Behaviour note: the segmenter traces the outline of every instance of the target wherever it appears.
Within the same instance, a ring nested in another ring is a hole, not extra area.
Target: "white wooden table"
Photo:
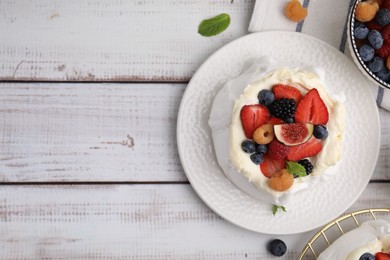
[[[179,104],[187,83],[200,64],[215,50],[234,39],[245,34],[255,0],[235,1],[226,0],[210,1],[127,0],[54,1],[0,0],[0,259],[271,259],[265,245],[272,238],[280,238],[288,244],[288,253],[280,259],[294,259],[315,230],[298,235],[274,236],[259,234],[236,227],[213,213],[197,196],[188,182],[180,164],[176,143],[176,121]],[[358,200],[348,211],[371,207],[390,207],[390,113],[380,110],[382,130],[380,156],[371,181]],[[205,38],[196,34],[199,21],[226,11],[233,20],[227,31],[217,37]]]

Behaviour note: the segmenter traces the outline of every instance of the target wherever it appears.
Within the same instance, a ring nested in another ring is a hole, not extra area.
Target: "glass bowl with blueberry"
[[[384,88],[390,88],[390,0],[356,0],[351,10],[351,14],[349,18],[348,37],[349,45],[354,62],[368,79]]]

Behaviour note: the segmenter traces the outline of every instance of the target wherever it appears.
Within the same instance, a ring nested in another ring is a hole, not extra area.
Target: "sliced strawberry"
[[[268,109],[264,106],[256,104],[257,105],[246,105],[242,107],[240,114],[242,124],[244,129],[245,135],[247,138],[252,139],[253,135],[253,133],[257,128],[266,123],[269,119],[269,114]]]
[[[286,98],[290,99],[294,99],[296,102],[297,103],[301,100],[303,96],[299,90],[292,86],[281,84],[277,84],[273,86],[272,90],[276,99]]]
[[[327,108],[325,104],[318,93],[317,89],[313,88],[306,94],[298,104],[296,109],[295,118],[295,122],[302,123],[310,123],[316,125],[324,125],[328,122],[329,114]]]
[[[270,178],[272,174],[276,172],[286,168],[286,164],[285,159],[272,159],[268,154],[264,154],[264,160],[260,165],[260,169],[261,171],[266,177]]]
[[[378,260],[390,260],[390,254],[388,254],[383,252],[379,252],[375,254],[375,259]]]
[[[272,118],[271,117],[267,123],[272,125],[285,124],[285,123],[282,119],[273,117]]]
[[[307,157],[313,156],[317,154],[321,151],[322,147],[322,144],[314,137],[313,137],[308,141],[300,145],[295,146],[291,146],[289,152],[287,156],[287,160],[292,161],[297,161]]]

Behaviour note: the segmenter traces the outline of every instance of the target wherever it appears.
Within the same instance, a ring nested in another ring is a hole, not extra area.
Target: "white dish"
[[[253,231],[271,234],[294,234],[314,229],[330,221],[348,209],[363,191],[370,179],[378,157],[380,140],[380,128],[378,112],[375,101],[369,89],[371,83],[363,76],[353,63],[338,50],[324,42],[301,33],[287,32],[262,32],[240,38],[223,47],[206,60],[192,78],[183,97],[178,115],[177,136],[179,154],[185,172],[193,188],[205,203],[220,216],[237,225]],[[327,181],[318,183],[314,189],[308,189],[296,194],[289,204],[286,213],[280,213],[275,216],[272,215],[272,205],[253,198],[239,189],[227,179],[216,161],[210,129],[208,123],[211,105],[215,95],[227,80],[237,77],[252,59],[266,55],[280,61],[285,61],[287,66],[302,67],[318,67],[326,71],[326,82],[330,95],[342,89],[346,97],[347,120],[344,134],[343,159],[338,165],[339,171]]]

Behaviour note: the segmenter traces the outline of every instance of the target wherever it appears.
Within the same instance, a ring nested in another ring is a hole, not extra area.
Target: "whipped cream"
[[[378,252],[383,252],[390,253],[390,222],[383,219],[374,220],[365,222],[358,227],[340,237],[318,256],[318,260],[336,259],[357,260],[365,253],[370,253],[374,255]]]
[[[245,192],[254,197],[278,205],[285,205],[292,194],[300,190],[305,189],[319,180],[319,176],[330,166],[334,165],[341,159],[342,151],[342,134],[344,129],[345,109],[341,102],[342,97],[337,100],[331,98],[327,93],[323,85],[324,79],[324,72],[313,69],[292,69],[284,67],[280,67],[274,62],[266,58],[261,58],[239,77],[229,82],[217,93],[212,106],[209,122],[212,132],[214,146],[218,162],[228,179]],[[304,94],[312,88],[316,88],[328,109],[329,113],[329,120],[327,126],[329,134],[328,138],[324,140],[322,150],[318,155],[311,158],[314,168],[311,175],[294,179],[294,185],[288,190],[284,192],[277,192],[268,187],[267,178],[261,172],[259,166],[253,163],[247,153],[242,151],[241,144],[246,139],[240,118],[240,112],[243,105],[258,104],[257,95],[262,89],[271,89],[273,85],[278,83],[288,84],[297,88]]]

